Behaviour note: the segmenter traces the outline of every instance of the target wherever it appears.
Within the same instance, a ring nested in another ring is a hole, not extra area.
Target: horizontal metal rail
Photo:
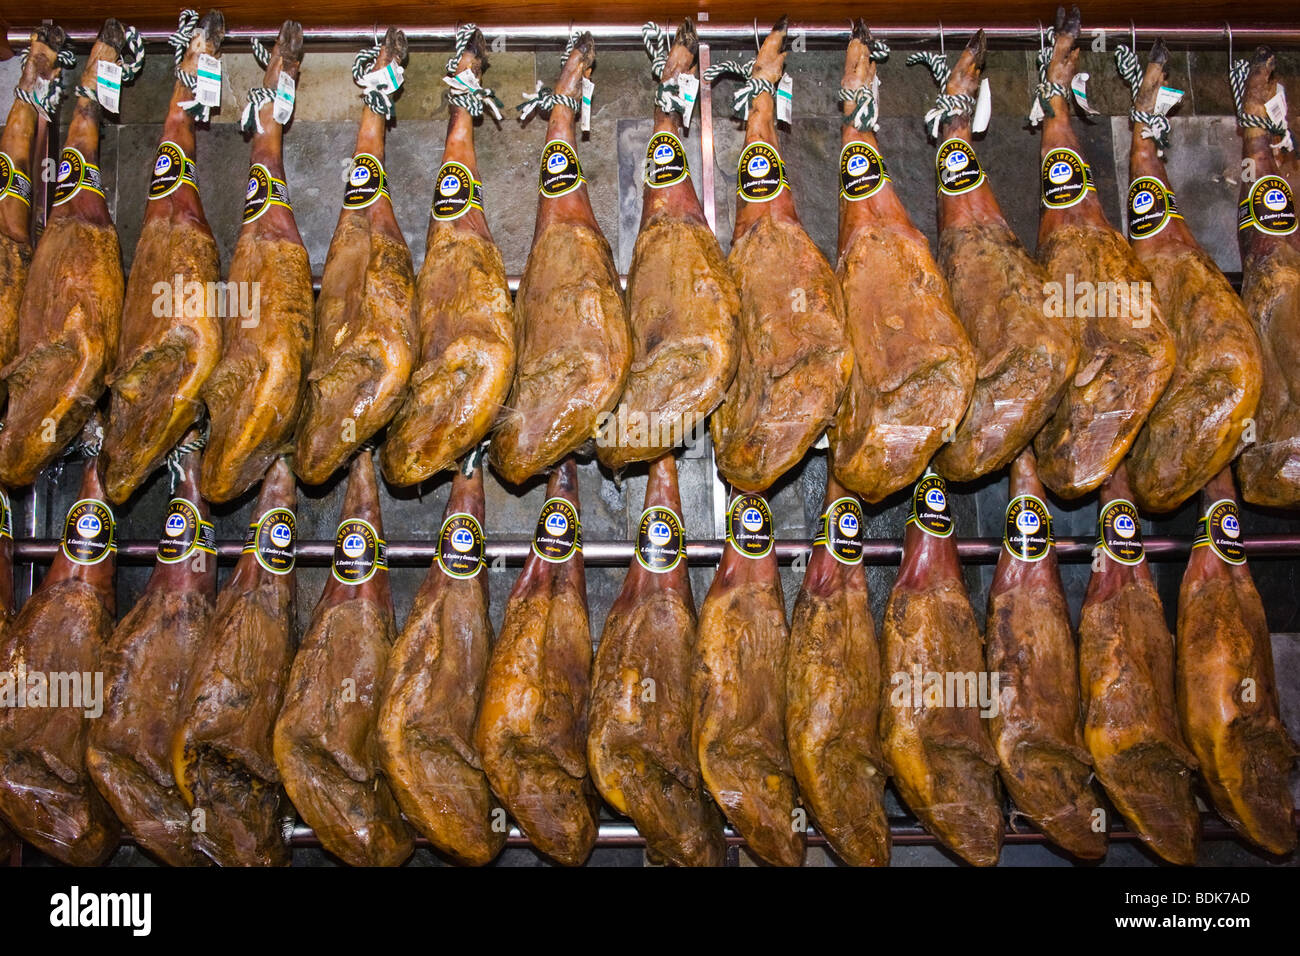
[[[576,22],[548,25],[479,23],[489,39],[501,36],[517,47],[561,47],[574,27],[590,31],[601,46],[641,48],[640,24],[595,24]],[[1116,39],[1148,43],[1159,37],[1169,44],[1213,48],[1228,47],[1225,25],[1165,27],[1129,24],[1091,25],[1084,22],[1083,35],[1088,42],[1100,32]],[[1037,48],[1047,23],[1006,24],[943,23],[942,31],[945,42],[958,43],[982,27],[992,48]],[[1300,46],[1300,28],[1252,25],[1231,26],[1233,45],[1238,52],[1262,43],[1280,47]],[[696,24],[702,42],[719,47],[753,46],[768,24],[734,24],[706,22]],[[335,27],[304,26],[304,37],[309,44],[351,46],[376,42],[376,27],[371,24]],[[404,31],[412,48],[442,50],[452,45],[457,24],[445,22],[438,25],[392,23]],[[838,48],[846,44],[851,32],[847,21],[835,24],[803,24],[792,21],[792,34],[801,34],[808,48]],[[939,25],[927,26],[871,25],[873,35],[903,45],[923,46],[939,43]],[[275,32],[272,28],[252,29],[232,22],[226,33],[226,47],[255,38],[264,40]],[[148,45],[164,45],[171,33],[171,28],[141,29],[141,35]],[[31,28],[10,27],[7,35],[11,46],[22,48],[29,40]],[[67,32],[75,43],[88,44],[97,36],[97,29],[75,27]]]
[[[582,543],[583,560],[589,566],[610,567],[626,566],[634,559],[635,547],[631,541],[595,540]],[[391,567],[428,567],[438,552],[436,541],[396,540],[387,542],[387,560]],[[1300,534],[1254,535],[1244,545],[1251,558],[1300,558]],[[956,542],[959,558],[971,564],[995,564],[1003,548],[1000,538],[959,538]],[[1146,556],[1156,561],[1184,559],[1191,553],[1193,539],[1187,537],[1150,536],[1143,539]],[[493,539],[486,544],[486,559],[490,563],[501,557],[507,565],[521,565],[531,550],[530,539]],[[61,543],[56,539],[15,540],[15,561],[48,564],[58,552]],[[874,565],[898,565],[902,551],[901,539],[874,539],[864,542],[864,562]],[[1092,537],[1063,537],[1056,540],[1056,555],[1063,562],[1077,563],[1091,561],[1097,540]],[[152,564],[156,557],[157,541],[132,540],[118,543],[117,561],[130,565]],[[334,541],[312,540],[296,542],[297,561],[306,566],[327,566],[332,560]],[[687,547],[688,564],[711,567],[719,562],[725,543],[719,539],[691,541]],[[774,548],[778,562],[788,565],[811,552],[810,538],[776,541]],[[223,563],[233,563],[242,552],[243,541],[219,541],[218,556]]]

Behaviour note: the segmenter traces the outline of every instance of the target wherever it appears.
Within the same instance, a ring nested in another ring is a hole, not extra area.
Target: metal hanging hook
[[[1225,32],[1227,37],[1228,47],[1228,58],[1230,69],[1233,62],[1233,37],[1230,22],[1225,21]]]
[[[1041,20],[1038,20],[1039,41],[1039,51],[1041,55],[1045,48],[1045,38],[1043,25]]]
[[[753,32],[756,51],[761,50],[761,42],[759,38],[759,33],[757,23],[757,18],[755,17],[753,21]]]
[[[1136,30],[1134,21],[1130,18],[1130,32],[1131,48],[1136,55],[1137,50],[1136,37]]]
[[[946,56],[944,40],[944,32],[942,22],[940,19],[938,25],[938,38],[941,56]]]

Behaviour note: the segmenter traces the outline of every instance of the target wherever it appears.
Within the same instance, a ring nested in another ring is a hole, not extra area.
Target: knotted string
[[[363,90],[362,98],[367,108],[391,121],[395,113],[394,98],[403,81],[403,71],[400,64],[388,64],[388,74],[382,74],[377,80],[369,77],[382,49],[382,43],[362,49],[357,55],[354,61],[352,72],[354,80]]]
[[[240,129],[245,133],[264,132],[260,117],[260,110],[264,105],[275,102],[276,90],[264,87],[249,88],[244,109],[241,114]],[[272,53],[257,37],[250,38],[250,44],[255,61],[264,71],[269,67]]]
[[[493,90],[482,85],[480,79],[474,75],[472,70],[464,71],[469,75],[462,75],[457,69],[461,58],[478,32],[477,26],[471,22],[457,29],[454,51],[447,63],[445,82],[451,89],[448,95],[448,102],[475,117],[483,115],[485,103],[498,121],[502,118],[500,111],[503,104]]]
[[[166,456],[164,462],[171,478],[171,492],[174,493],[178,484],[184,480],[184,470],[181,461],[184,456],[200,451],[207,446],[210,432],[210,420],[205,418],[200,435],[192,441],[178,443]]]
[[[552,87],[543,86],[539,79],[534,93],[523,92],[524,101],[515,107],[520,113],[518,119],[522,124],[536,109],[547,113],[557,105],[565,106],[575,113],[580,109],[578,98],[557,93]]]
[[[766,93],[775,99],[775,86],[768,80],[752,75],[756,60],[752,59],[744,63],[735,60],[723,61],[708,68],[704,73],[704,79],[711,81],[721,76],[728,75],[740,77],[746,81],[733,95],[733,113],[743,119],[747,119],[751,105],[759,94]]]
[[[1037,57],[1039,80],[1035,93],[1035,98],[1045,117],[1055,117],[1050,101],[1054,96],[1067,97],[1068,93],[1064,86],[1047,80],[1047,72],[1055,42],[1055,29],[1049,26],[1046,31],[1046,44],[1040,47]],[[1039,121],[1031,116],[1030,123],[1036,126]]]
[[[663,74],[671,47],[670,36],[653,21],[648,21],[641,29],[643,43],[652,62],[651,71],[653,78],[660,81],[655,92],[655,106],[664,113],[676,112],[685,116],[688,108],[688,101],[677,76],[663,80]]]
[[[1130,110],[1130,117],[1133,122],[1145,124],[1148,128],[1141,133],[1142,138],[1153,139],[1158,150],[1162,153],[1169,145],[1170,124],[1167,117],[1158,112],[1138,110],[1135,105]],[[1121,77],[1130,87],[1132,101],[1135,104],[1141,88],[1142,74],[1141,66],[1135,53],[1129,46],[1119,44],[1114,55],[1117,69]]]
[[[139,74],[143,66],[144,56],[144,47],[142,38],[135,27],[125,27],[125,39],[118,56],[117,61],[122,69],[121,80],[123,84],[131,81]],[[75,87],[75,95],[99,102],[97,88],[87,87],[79,83]]]
[[[948,94],[943,89],[952,71],[944,55],[922,51],[910,55],[906,61],[906,65],[925,64],[931,72],[940,90],[933,108],[926,113],[924,119],[931,136],[937,140],[940,134],[940,126],[946,120],[962,115],[973,115],[976,104],[976,98],[968,94]]]
[[[839,88],[836,95],[837,101],[855,103],[855,109],[843,119],[842,124],[851,126],[861,132],[874,131],[878,128],[879,112],[874,86],[855,89]],[[886,41],[872,38],[869,42],[869,59],[875,62],[882,62],[888,58],[890,51]]]
[[[35,91],[27,91],[16,85],[14,92],[14,97],[29,104],[49,121],[53,122],[53,115],[57,110],[64,92],[60,76],[56,76],[53,80],[49,81],[43,97]],[[62,69],[73,69],[76,64],[76,57],[70,42],[65,38],[63,45],[55,53],[56,66]],[[23,51],[20,60],[20,71],[24,68],[31,49]]]
[[[1242,127],[1261,128],[1282,139],[1272,148],[1289,150],[1293,148],[1291,135],[1285,120],[1281,123],[1275,123],[1270,116],[1245,112],[1244,97],[1250,63],[1243,59],[1234,61],[1230,66],[1229,77],[1238,122]]]
[[[181,12],[177,29],[168,37],[168,43],[172,46],[175,65],[175,76],[188,90],[195,90],[197,85],[197,75],[182,71],[182,63],[187,52],[199,20],[199,13],[191,8]],[[206,122],[210,120],[210,107],[194,99],[179,104],[185,112],[194,117],[197,121]]]

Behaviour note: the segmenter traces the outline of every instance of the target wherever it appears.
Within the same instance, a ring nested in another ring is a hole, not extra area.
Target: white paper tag
[[[983,133],[988,127],[991,117],[991,92],[988,78],[983,78],[979,87],[975,109],[972,121],[972,132],[976,134]]]
[[[777,86],[776,95],[776,110],[777,120],[789,124],[792,120],[792,91],[793,81],[789,73],[784,73]]]
[[[1090,78],[1090,74],[1086,72],[1075,73],[1071,81],[1071,87],[1076,101],[1086,114],[1098,115],[1099,111],[1092,108],[1088,100],[1087,83]]]
[[[580,118],[581,130],[588,133],[590,129],[591,102],[595,87],[593,82],[588,77],[582,77],[582,84]]]
[[[697,97],[700,83],[696,75],[692,73],[680,73],[677,78],[678,88],[681,94],[684,105],[682,111],[683,126],[689,129],[693,111]]]
[[[1036,127],[1046,117],[1040,101],[1036,96],[1030,110],[1028,117],[1031,125]]]
[[[117,63],[102,59],[97,62],[97,83],[96,96],[101,106],[108,111],[115,113],[119,112],[122,72],[122,67]]]
[[[195,98],[200,104],[212,108],[220,108],[221,96],[222,65],[220,60],[205,53],[200,53],[196,70]]]
[[[404,69],[399,65],[390,64],[382,68],[366,74],[361,78],[361,84],[365,89],[388,93],[396,92],[401,86],[404,80]]]
[[[1173,88],[1161,86],[1157,94],[1154,106],[1155,112],[1161,115],[1165,115],[1180,102],[1184,95],[1183,91]]]
[[[293,77],[283,72],[279,75],[273,109],[273,119],[281,125],[287,123],[293,114],[296,92],[296,84]]]
[[[1272,121],[1279,126],[1286,126],[1288,109],[1284,85],[1277,83],[1275,95],[1265,103],[1266,112]]]

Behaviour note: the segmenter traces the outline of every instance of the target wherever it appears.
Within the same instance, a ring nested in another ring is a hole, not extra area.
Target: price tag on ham
[[[783,74],[776,91],[776,105],[777,119],[788,124],[792,119],[792,90],[793,80],[789,74]]]
[[[580,115],[581,130],[588,133],[590,129],[591,101],[594,91],[594,83],[589,79],[583,76],[582,81],[582,89]]]
[[[196,74],[195,97],[200,104],[213,108],[219,107],[221,102],[221,92],[222,68],[220,60],[202,52],[199,56]]]
[[[122,72],[122,68],[119,64],[106,60],[99,60],[97,64],[97,99],[103,108],[114,113],[119,112]]]
[[[691,120],[699,89],[699,80],[693,73],[683,73],[678,75],[677,81],[683,104],[682,113],[683,126],[689,130]]]
[[[282,72],[278,80],[272,115],[275,122],[283,125],[288,122],[292,115],[296,96],[296,83],[292,76]]]
[[[988,79],[983,77],[979,87],[975,109],[972,121],[972,132],[976,134],[983,133],[988,127],[991,117],[991,92]]]

